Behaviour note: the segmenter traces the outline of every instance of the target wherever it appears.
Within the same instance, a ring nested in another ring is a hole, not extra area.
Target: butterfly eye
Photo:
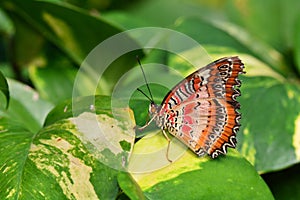
[[[155,113],[157,112],[157,109],[154,103],[153,105],[152,102],[149,106],[149,112],[154,114]]]

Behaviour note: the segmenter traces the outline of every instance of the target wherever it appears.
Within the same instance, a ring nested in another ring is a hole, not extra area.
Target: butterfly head
[[[152,117],[156,115],[157,115],[161,108],[161,106],[156,104],[153,102],[151,102],[149,106],[149,115]]]

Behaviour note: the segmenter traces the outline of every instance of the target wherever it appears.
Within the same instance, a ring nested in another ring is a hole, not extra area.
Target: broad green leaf
[[[10,97],[8,84],[6,79],[0,70],[0,89],[1,93],[5,96],[6,101],[5,105],[7,106],[3,106],[7,108],[9,104]]]
[[[120,111],[118,116],[114,117],[103,112],[99,111],[100,114],[96,115],[90,112],[85,112],[78,116],[58,121],[42,129],[36,134],[21,128],[22,125],[17,126],[7,121],[5,117],[0,120],[1,129],[0,138],[1,136],[0,145],[1,155],[7,155],[0,158],[0,165],[1,199],[71,199],[115,199],[118,193],[117,178],[118,170],[125,170],[128,163],[128,157],[132,150],[134,140],[133,125],[132,118],[126,116],[131,112],[125,109]]]
[[[41,129],[45,119],[48,113],[52,107],[52,104],[40,98],[38,93],[28,86],[10,79],[8,83],[10,90],[10,105],[7,111],[3,111],[3,115],[7,116],[10,120],[14,121],[18,124],[22,124],[24,128],[34,133],[35,133]]]
[[[16,134],[25,136],[23,132],[20,133],[13,130],[7,130],[6,136],[1,133],[1,150],[8,154],[16,156],[7,157],[1,161],[1,166],[8,166],[2,168],[2,172],[0,177],[2,185],[3,192],[0,193],[2,199],[14,199],[18,198],[27,199],[86,199],[88,198],[97,199],[101,196],[104,198],[114,198],[117,192],[116,172],[107,167],[92,157],[80,141],[74,134],[75,129],[74,124],[67,121],[62,121],[44,129],[37,135],[31,144],[34,134],[27,133],[31,136],[27,141],[22,138],[13,145],[12,142]],[[11,168],[12,163],[17,163],[17,167]],[[10,149],[3,149],[4,146],[10,146]],[[24,154],[17,154],[18,151]],[[20,144],[25,144],[23,148]]]
[[[184,148],[176,139],[171,144],[168,157],[174,162],[169,163],[166,158],[166,150],[167,142],[163,135],[159,131],[159,134],[139,140],[136,144],[131,158],[129,167],[135,179],[144,192],[145,196],[150,199],[273,199],[272,195],[267,186],[251,165],[251,164],[237,154],[236,151],[229,150],[229,153],[225,156],[221,156],[217,159],[213,160],[208,157],[204,157],[200,158],[188,149]]]
[[[23,127],[23,125],[2,116],[0,119],[0,155],[1,153],[0,162],[0,188],[1,186],[0,197],[2,199],[16,199],[21,189],[20,184],[22,181],[25,164],[27,160],[30,147],[34,134]]]

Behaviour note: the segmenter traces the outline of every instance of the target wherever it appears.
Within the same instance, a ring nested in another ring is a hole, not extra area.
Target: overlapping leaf
[[[0,151],[2,156],[0,158],[0,168],[1,172],[0,179],[2,189],[0,193],[1,199],[13,199],[17,198],[32,199],[42,199],[46,198],[61,199],[82,199],[91,198],[95,199],[99,198],[109,199],[116,198],[118,193],[117,178],[118,171],[125,170],[128,163],[127,159],[132,149],[134,137],[132,118],[126,115],[131,112],[125,109],[117,113],[117,117],[113,117],[110,111],[109,98],[102,97],[97,97],[93,109],[85,103],[85,99],[78,103],[76,108],[80,115],[73,116],[72,107],[66,109],[66,105],[55,109],[57,118],[48,117],[51,121],[48,126],[42,128],[42,124],[45,118],[45,114],[49,111],[49,103],[33,98],[36,93],[30,89],[18,83],[12,82],[10,84],[12,100],[9,109],[0,121]],[[32,121],[28,124],[23,123],[25,118]],[[61,113],[68,111],[69,115],[60,115],[58,111]],[[39,119],[34,119],[39,115]]]

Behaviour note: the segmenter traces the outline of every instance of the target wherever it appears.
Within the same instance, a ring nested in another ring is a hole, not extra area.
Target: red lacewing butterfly
[[[238,132],[240,125],[241,114],[237,111],[240,107],[240,103],[235,98],[241,95],[239,88],[242,82],[238,79],[238,74],[244,74],[244,66],[241,60],[236,56],[222,58],[213,62],[189,75],[175,86],[165,97],[160,105],[155,104],[144,72],[141,67],[150,96],[147,96],[142,90],[137,89],[142,93],[150,100],[149,113],[151,118],[146,125],[140,128],[140,131],[147,126],[153,121],[161,128],[169,143],[168,148],[169,150],[170,140],[164,130],[166,130],[186,145],[199,156],[207,154],[213,158],[217,157],[221,154],[227,154],[227,147],[235,148],[236,144],[236,133]],[[170,161],[168,157],[168,149],[167,152],[167,159]]]

